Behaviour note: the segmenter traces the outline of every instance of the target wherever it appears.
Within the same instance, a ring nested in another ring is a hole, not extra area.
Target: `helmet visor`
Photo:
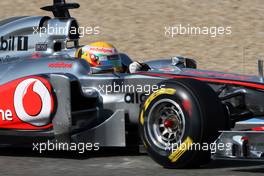
[[[109,66],[114,68],[117,67],[121,67],[121,60],[119,55],[117,54],[113,55],[99,55],[101,56],[96,55],[99,57],[99,62],[101,66]]]

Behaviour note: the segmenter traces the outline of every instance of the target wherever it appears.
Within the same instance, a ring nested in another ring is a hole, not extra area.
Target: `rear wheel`
[[[149,96],[142,107],[139,118],[140,134],[146,149],[150,156],[158,163],[167,168],[172,168],[195,167],[206,163],[210,161],[210,149],[204,150],[204,145],[209,146],[217,138],[219,129],[220,130],[226,129],[226,125],[227,123],[223,107],[216,94],[207,84],[193,79],[179,79],[175,80],[162,82],[163,87]]]

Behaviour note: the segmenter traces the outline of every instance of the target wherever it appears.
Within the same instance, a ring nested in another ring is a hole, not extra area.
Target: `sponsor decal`
[[[3,57],[0,57],[0,63],[7,63],[13,61],[15,61],[21,58],[18,57],[10,56],[11,55],[7,55]]]
[[[53,68],[68,68],[66,69],[72,68],[72,63],[58,62],[54,63],[50,63],[49,62],[48,67]]]
[[[0,109],[0,113],[3,121],[12,121],[13,120],[12,117],[13,116],[11,110],[10,109],[4,110]]]
[[[7,38],[4,38],[3,36],[1,37],[0,38],[0,51],[27,51],[28,49],[28,37],[26,36],[11,36]]]
[[[181,145],[173,152],[169,155],[169,160],[170,158],[171,162],[176,162],[185,152],[189,150],[193,143],[193,140],[189,137],[187,137]]]
[[[47,49],[48,47],[46,43],[40,43],[36,44],[35,50],[38,51],[47,51]]]
[[[52,127],[51,118],[54,113],[54,97],[52,93],[52,88],[49,82],[45,79],[41,77],[29,77],[27,78],[23,78],[16,80],[12,81],[1,86],[0,87],[0,128],[17,129],[31,130],[38,129],[44,129]]]
[[[16,113],[19,119],[32,125],[37,126],[44,126],[50,123],[50,119],[46,117],[50,117],[53,106],[52,108],[52,98],[50,93],[46,86],[39,80],[34,78],[30,78],[21,82],[17,87],[14,94],[14,105]],[[33,119],[37,119],[38,120],[33,120]]]
[[[89,47],[89,50],[93,52],[104,53],[105,53],[108,54],[106,53],[113,54],[114,52],[114,48],[110,48],[96,47]]]

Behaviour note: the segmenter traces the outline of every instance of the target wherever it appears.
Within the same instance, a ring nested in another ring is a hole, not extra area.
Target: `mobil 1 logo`
[[[28,36],[10,36],[6,38],[2,36],[0,38],[0,51],[27,51],[28,49]]]

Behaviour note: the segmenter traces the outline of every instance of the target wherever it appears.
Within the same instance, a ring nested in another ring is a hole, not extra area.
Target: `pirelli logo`
[[[169,155],[169,160],[170,158],[171,162],[176,162],[184,153],[190,149],[193,143],[193,140],[189,137],[187,137],[181,145],[174,151]]]
[[[2,36],[0,38],[0,51],[27,51],[28,49],[28,36],[10,36],[6,38]]]

